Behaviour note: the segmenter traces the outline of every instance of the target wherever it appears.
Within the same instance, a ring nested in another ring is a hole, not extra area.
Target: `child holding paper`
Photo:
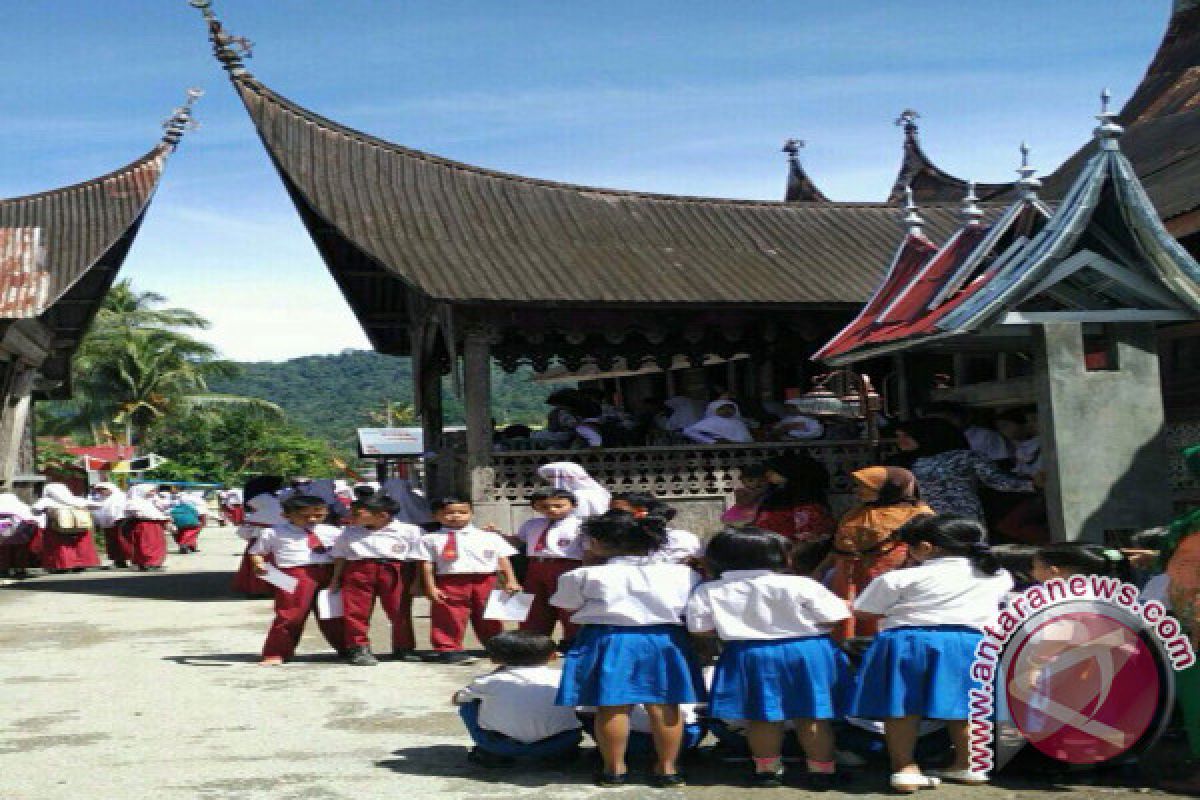
[[[556,591],[559,576],[583,565],[584,550],[581,529],[582,519],[574,515],[577,503],[574,493],[566,489],[547,489],[535,493],[531,498],[532,509],[540,515],[524,523],[519,529],[516,538],[523,543],[529,563],[525,578],[525,589],[534,596],[529,614],[520,625],[521,630],[547,635],[552,635],[556,622],[561,623],[565,641],[572,639],[578,627],[570,622],[570,612],[550,606],[549,598]]]
[[[264,643],[261,664],[278,666],[293,655],[302,635],[307,617],[314,611],[317,593],[328,586],[332,575],[332,556],[330,551],[340,532],[338,528],[322,524],[328,512],[322,498],[300,494],[288,497],[282,504],[286,523],[262,529],[248,553],[255,574],[274,582],[275,616]],[[341,654],[343,650],[343,619],[317,619],[322,633],[333,648]],[[271,556],[274,567],[273,571],[265,562],[265,556]],[[295,584],[289,591],[278,584],[290,584]]]
[[[424,534],[415,558],[424,562],[422,569],[423,584],[431,603],[431,644],[435,653],[431,660],[454,664],[468,663],[474,660],[462,648],[468,620],[480,641],[486,646],[488,639],[504,631],[502,622],[483,618],[491,592],[495,589],[497,571],[505,577],[505,591],[514,594],[521,591],[509,559],[516,551],[501,534],[474,527],[471,523],[473,511],[469,500],[448,496],[434,502],[431,507],[437,531]]]
[[[415,553],[420,546],[422,531],[413,525],[392,520],[399,504],[381,492],[355,501],[351,507],[352,524],[344,529],[333,546],[334,567],[329,589],[341,592],[344,611],[345,646],[349,663],[358,666],[369,666],[379,663],[371,651],[368,635],[370,619],[376,597],[392,624],[392,653],[398,660],[415,661],[415,639],[411,617],[412,593],[416,564]]]
[[[555,643],[547,636],[525,631],[501,632],[488,640],[486,647],[489,657],[498,669],[479,677],[454,695],[453,701],[459,705],[459,712],[475,745],[468,753],[468,761],[486,767],[512,767],[517,757],[566,760],[576,756],[581,739],[580,724],[572,709],[555,705],[560,673],[549,666],[555,657]]]

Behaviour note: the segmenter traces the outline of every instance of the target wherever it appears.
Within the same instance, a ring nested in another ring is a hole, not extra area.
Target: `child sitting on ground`
[[[333,591],[341,590],[344,609],[345,644],[350,664],[358,666],[374,665],[378,663],[371,650],[368,635],[371,615],[377,597],[392,626],[392,653],[399,661],[417,661],[411,609],[417,562],[414,555],[420,546],[422,531],[417,526],[392,520],[399,504],[385,494],[377,493],[355,501],[351,508],[352,524],[343,530],[332,550],[335,561],[330,587]]]
[[[503,631],[503,623],[483,617],[491,592],[495,589],[497,571],[505,577],[505,590],[512,594],[522,591],[508,557],[518,553],[501,534],[471,526],[473,510],[469,500],[448,496],[434,502],[431,507],[437,530],[423,534],[416,558],[422,562],[423,585],[430,600],[431,645],[435,653],[429,660],[461,665],[475,660],[462,649],[468,621],[482,644]]]
[[[300,640],[309,614],[315,611],[317,593],[328,586],[332,575],[332,556],[330,551],[340,532],[339,528],[322,524],[328,514],[322,498],[295,494],[283,501],[282,506],[286,523],[263,529],[248,552],[254,572],[261,577],[269,572],[264,558],[269,556],[277,569],[297,580],[295,587],[289,592],[274,586],[275,616],[263,646],[261,664],[278,665],[292,657]],[[339,618],[324,620],[318,618],[318,624],[327,641],[339,654],[343,653],[343,620]]]
[[[488,640],[486,647],[489,658],[498,667],[493,672],[480,676],[454,695],[453,702],[459,705],[459,713],[475,745],[468,753],[468,761],[486,767],[512,766],[517,758],[571,760],[577,755],[582,736],[579,722],[571,709],[554,705],[560,674],[549,666],[556,656],[555,644],[548,636],[526,631],[511,631],[497,634]]]
[[[576,507],[576,496],[567,489],[546,489],[534,493],[531,499],[532,508],[539,516],[527,521],[519,528],[516,538],[523,544],[528,561],[524,585],[526,591],[534,595],[529,615],[520,625],[521,630],[547,635],[552,635],[556,621],[562,623],[564,640],[572,639],[577,628],[569,621],[570,613],[549,605],[549,598],[556,590],[559,577],[564,573],[582,566],[584,553],[581,519],[573,514]]]

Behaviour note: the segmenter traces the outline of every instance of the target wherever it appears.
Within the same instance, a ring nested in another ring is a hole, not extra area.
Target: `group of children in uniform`
[[[836,782],[835,730],[846,717],[882,721],[895,792],[909,793],[947,781],[980,785],[989,777],[969,764],[967,697],[975,645],[1015,584],[986,543],[986,530],[974,519],[950,515],[918,515],[896,533],[909,550],[908,566],[879,575],[849,603],[797,568],[788,539],[758,528],[727,529],[702,546],[694,535],[670,528],[670,509],[646,494],[610,495],[598,486],[582,485],[585,502],[556,474],[555,484],[532,497],[535,516],[510,537],[472,525],[471,503],[451,496],[431,503],[432,523],[424,527],[392,519],[397,504],[383,493],[360,497],[352,507],[351,524],[341,530],[323,523],[327,508],[320,498],[295,494],[281,503],[285,521],[260,530],[248,553],[255,571],[265,575],[268,560],[297,581],[292,592],[275,591],[276,614],[263,649],[263,664],[280,664],[293,654],[318,589],[341,589],[344,617],[319,621],[328,641],[355,665],[377,664],[366,636],[371,612],[377,598],[393,623],[392,651],[400,660],[469,661],[462,642],[469,622],[497,669],[473,681],[453,697],[475,745],[468,757],[484,766],[504,766],[520,758],[567,761],[577,754],[585,722],[603,763],[597,783],[615,787],[628,782],[627,754],[641,727],[653,761],[649,783],[663,788],[683,784],[677,759],[704,734],[696,725],[695,706],[704,704],[723,744],[738,739],[753,763],[752,785],[777,786],[783,782],[785,737],[794,730],[804,760],[803,781],[820,789]],[[925,774],[915,761],[922,720],[942,721],[955,761],[938,774]],[[515,631],[483,615],[490,595],[497,588],[532,594],[531,611]],[[855,668],[830,633],[851,616],[871,621],[878,631]],[[1096,570],[1062,547],[1049,549],[1033,566],[1036,578]],[[410,615],[416,586],[430,599],[431,653],[418,658]],[[523,583],[518,582],[511,559],[522,550],[527,560]],[[707,678],[699,656],[720,651]],[[549,637],[561,624],[562,642]],[[563,650],[561,670],[551,665]]]

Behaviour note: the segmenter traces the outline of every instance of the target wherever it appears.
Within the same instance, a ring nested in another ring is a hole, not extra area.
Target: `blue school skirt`
[[[858,677],[852,715],[869,719],[884,719],[915,715],[926,719],[963,720],[969,719],[969,691],[972,685],[970,671],[975,658],[975,648],[983,636],[979,630],[964,626],[912,626],[884,630],[877,635],[865,653]]]
[[[612,706],[642,703],[659,704],[692,703],[703,702],[704,683],[683,627],[675,625],[634,626],[585,625],[580,630],[566,654],[556,704],[562,706]]]
[[[827,635],[785,639],[736,641],[726,642],[715,669],[709,705],[710,717],[732,720],[779,721],[793,719],[830,719],[844,715],[853,687],[850,677],[848,659]]]

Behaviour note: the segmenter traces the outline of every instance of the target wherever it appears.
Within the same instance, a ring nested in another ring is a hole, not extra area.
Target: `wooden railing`
[[[801,443],[769,443],[628,448],[603,448],[583,450],[503,452],[493,453],[491,466],[474,469],[472,492],[476,500],[483,502],[524,502],[535,488],[544,484],[535,476],[538,466],[555,461],[572,461],[583,466],[593,478],[612,491],[646,491],[662,497],[676,498],[730,495],[736,487],[741,468],[791,452],[807,452],[830,471],[833,494],[847,493],[850,489],[850,473],[877,460],[868,444],[862,440]],[[884,453],[890,452],[891,444],[884,444]]]

